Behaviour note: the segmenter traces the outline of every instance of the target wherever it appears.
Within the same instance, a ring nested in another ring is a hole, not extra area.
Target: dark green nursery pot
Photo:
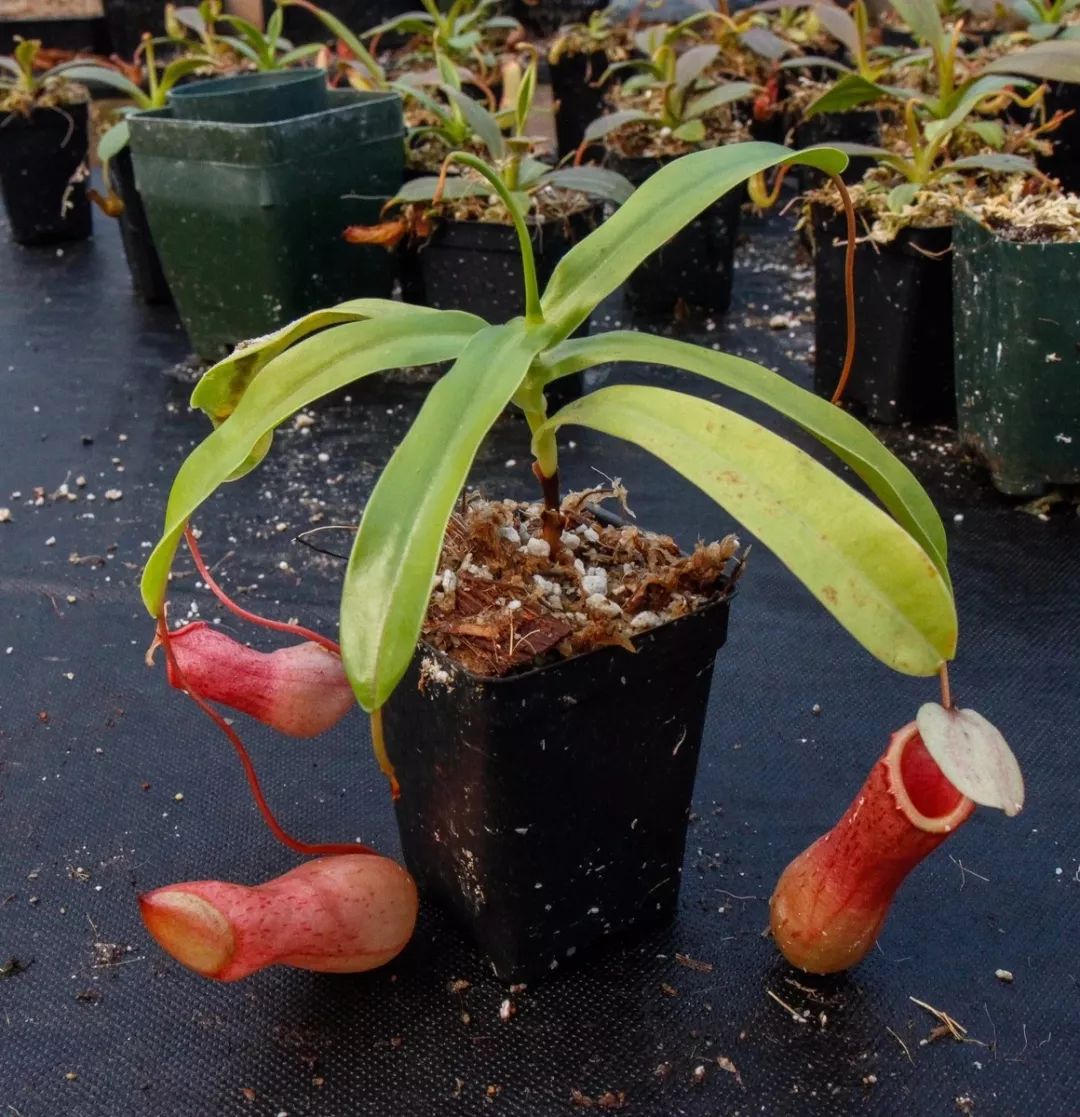
[[[376,223],[383,203],[397,192],[403,177],[403,117],[397,94],[323,90],[325,108],[303,115],[260,123],[179,119],[174,108],[132,114],[129,118],[136,180],[168,283],[196,354],[215,360],[241,341],[262,335],[310,311],[354,297],[390,295],[394,274],[392,257],[380,248],[347,245],[341,235],[347,225]],[[242,79],[223,79],[219,85],[233,85]]]
[[[954,301],[955,363],[959,427],[962,438],[977,448],[989,465],[995,486],[1005,494],[1038,495],[1050,484],[1080,483],[1080,328],[1077,321],[1076,285],[1080,270],[1080,243],[1019,243],[999,237],[966,213],[954,225]]]
[[[222,123],[257,124],[291,119],[324,111],[328,105],[328,90],[324,71],[317,69],[297,69],[245,74],[227,78],[208,79],[172,89],[167,96],[175,119]]]

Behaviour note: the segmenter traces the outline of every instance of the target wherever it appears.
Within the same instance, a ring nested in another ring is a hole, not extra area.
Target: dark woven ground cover
[[[558,1115],[579,1111],[571,1097],[625,1091],[628,1114],[1072,1114],[1078,1112],[1076,929],[1080,912],[1077,654],[1080,643],[1080,523],[1065,503],[1041,521],[992,494],[982,476],[933,435],[894,436],[945,509],[963,628],[955,690],[1005,729],[1028,774],[1029,808],[1014,822],[983,811],[909,882],[873,956],[847,979],[802,981],[763,937],[767,895],[785,862],[836,819],[888,738],[933,688],[894,676],[860,652],[767,553],[755,551],[718,664],[677,925],[640,943],[612,947],[578,970],[515,996],[516,1017],[499,1021],[503,990],[438,911],[424,910],[414,943],[392,968],[356,978],[271,970],[237,986],[212,986],[171,963],[144,935],[134,903],[137,890],[200,876],[260,881],[295,863],[262,829],[227,744],[141,660],[152,631],[135,594],[140,565],[157,530],[169,477],[205,425],[185,408],[189,384],[170,370],[187,352],[172,315],[133,304],[114,229],[101,220],[94,241],[59,251],[0,248],[0,502],[13,516],[0,530],[0,964],[0,1109],[5,1117],[282,1116]],[[311,433],[285,432],[268,466],[212,502],[200,519],[204,547],[226,584],[272,612],[332,627],[340,565],[290,542],[318,511],[327,523],[354,521],[378,468],[414,413],[423,389],[400,381],[368,385],[319,409]],[[325,740],[293,744],[247,734],[271,798],[288,827],[311,840],[361,837],[391,853],[397,848],[390,805],[358,713]],[[740,253],[735,307],[725,322],[679,327],[679,332],[739,350],[808,383],[809,270],[794,270],[791,230],[781,223],[749,226],[752,246]],[[628,482],[639,519],[688,541],[729,531],[730,520],[642,454],[579,432],[564,464],[570,484],[591,484],[594,464]],[[507,419],[483,451],[475,476],[493,494],[529,494],[524,424]],[[951,1013],[979,1043],[922,1042],[935,1022],[908,998],[913,995]],[[172,594],[177,610],[214,614],[182,560]],[[618,375],[674,385],[677,375],[624,368]],[[802,314],[803,325],[778,331],[767,324],[777,312]],[[800,1024],[766,994],[770,990],[810,1020]],[[472,982],[466,993],[447,992],[453,978]],[[1012,986],[994,979],[998,966],[1015,973]],[[51,496],[66,481],[77,500]],[[678,954],[713,967],[688,968]]]

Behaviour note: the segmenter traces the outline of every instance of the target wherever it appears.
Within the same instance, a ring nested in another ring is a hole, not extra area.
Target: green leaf
[[[542,177],[543,184],[550,184],[564,189],[577,191],[587,195],[620,204],[624,203],[634,192],[634,186],[621,174],[601,167],[582,166],[569,167],[547,173]]]
[[[126,119],[121,119],[104,133],[100,138],[97,149],[97,155],[100,162],[107,163],[126,147],[129,141],[129,126]]]
[[[892,6],[916,37],[938,51],[945,51],[948,47],[948,34],[945,29],[935,0],[890,0]]]
[[[684,111],[684,117],[691,119],[699,117],[714,109],[752,95],[759,88],[752,83],[743,81],[733,81],[721,84],[689,100]]]
[[[560,340],[575,330],[606,295],[618,287],[643,261],[716,200],[755,174],[781,164],[803,164],[838,173],[847,165],[846,157],[834,149],[819,147],[796,153],[775,144],[751,142],[704,150],[681,157],[661,169],[635,190],[633,196],[599,227],[564,256],[554,270],[541,301],[551,342]]]
[[[924,128],[925,136],[932,142],[948,136],[957,127],[973,112],[980,101],[999,92],[1013,84],[1029,84],[1022,79],[1009,76],[988,75],[980,78],[961,90],[949,101],[949,113],[941,119],[927,123]]]
[[[405,183],[390,203],[402,204],[433,201],[439,180],[437,176],[425,176]],[[450,201],[468,197],[486,197],[492,193],[491,187],[484,183],[462,177],[447,177],[441,198]]]
[[[486,327],[473,336],[449,372],[435,384],[414,423],[384,469],[367,503],[347,568],[341,603],[341,638],[343,663],[359,703],[369,712],[382,706],[408,667],[414,653],[429,600],[447,524],[481,442],[510,401],[543,343],[540,333],[518,319],[506,325]]]
[[[804,114],[805,119],[824,113],[841,113],[857,106],[890,97],[892,93],[888,87],[869,81],[855,73],[846,73],[833,84],[830,88],[807,107]]]
[[[147,98],[147,108],[161,108],[166,104],[166,95],[180,79],[196,72],[202,68],[213,64],[212,59],[202,56],[193,56],[174,60],[166,66],[158,83],[156,99]]]
[[[602,389],[565,406],[537,432],[540,437],[570,423],[627,440],[648,450],[723,506],[766,546],[770,548],[856,640],[889,667],[909,675],[933,675],[955,652],[958,623],[949,585],[917,542],[884,512],[803,451],[763,427],[723,407],[663,388],[624,385]]]
[[[696,374],[736,390],[768,406],[799,425],[850,467],[881,501],[883,505],[931,557],[943,577],[947,579],[947,543],[944,528],[935,507],[913,474],[861,423],[850,414],[786,378],[746,359],[657,335],[625,331],[614,331],[564,342],[544,355],[542,366],[551,379],[580,372],[602,363],[629,361],[666,366]]]
[[[783,39],[767,29],[759,27],[752,27],[739,33],[739,40],[742,45],[760,56],[771,61],[776,61],[797,49],[793,44]]]
[[[166,511],[163,535],[156,545],[142,574],[141,591],[144,604],[153,616],[159,616],[166,594],[169,569],[186,521],[217,488],[236,473],[270,431],[301,408],[329,392],[374,373],[403,366],[431,364],[456,358],[483,322],[473,316],[457,312],[407,308],[421,313],[398,313],[379,319],[348,323],[309,337],[269,362],[247,386],[228,419],[215,429],[186,459],[173,482]],[[440,329],[432,324],[431,314],[440,314]]]
[[[672,137],[686,143],[696,144],[704,141],[706,134],[704,122],[699,119],[693,119],[685,122],[672,130]]]
[[[778,68],[784,70],[791,70],[806,69],[811,67],[831,70],[841,74],[852,73],[851,67],[834,59],[821,56],[800,55],[796,57],[786,58],[777,63]]]
[[[384,71],[359,38],[344,22],[327,10],[307,0],[279,0],[282,6],[295,6],[311,13],[338,39],[345,44],[352,53],[363,65],[377,85],[384,86],[386,80]],[[376,29],[367,34],[373,34]]]
[[[501,160],[505,154],[504,139],[497,120],[489,111],[468,95],[446,85],[442,93],[459,109],[473,133],[481,140],[494,160]]]
[[[1075,83],[1080,81],[1080,41],[1069,39],[1056,39],[1050,41],[1037,43],[1025,49],[1005,55],[993,61],[984,68],[985,72],[1020,74],[1043,80]]]
[[[273,359],[303,338],[333,326],[403,314],[409,315],[428,309],[383,299],[361,298],[312,312],[267,335],[241,344],[230,355],[218,362],[204,373],[192,392],[191,405],[203,411],[216,426],[224,422],[232,413],[253,379]],[[437,315],[443,312],[428,310],[432,314]],[[478,327],[482,320],[476,319]]]
[[[813,10],[818,20],[828,33],[845,47],[853,58],[858,58],[862,49],[858,27],[854,19],[844,8],[826,3],[816,4]]]
[[[314,42],[287,50],[280,56],[279,61],[281,65],[287,67],[315,56],[323,49],[324,43]]]
[[[681,91],[691,86],[704,71],[714,62],[720,51],[719,46],[712,44],[705,44],[692,47],[680,55],[676,63],[675,72],[675,88]]]
[[[900,213],[907,206],[913,203],[919,192],[920,184],[912,182],[904,182],[892,188],[887,195],[887,204],[890,211],[894,213]]]
[[[1002,122],[997,120],[982,120],[980,121],[969,121],[965,123],[964,128],[978,136],[987,146],[999,151],[1004,145],[1006,136]]]
[[[957,170],[981,170],[993,173],[1010,174],[1014,173],[1029,174],[1035,172],[1036,166],[1032,160],[1018,155],[1005,153],[986,153],[986,154],[967,156],[949,162],[940,169],[942,173]]]
[[[266,22],[266,37],[270,43],[277,43],[283,33],[284,15],[283,9],[277,5]]]
[[[640,121],[648,121],[653,119],[646,113],[636,110],[621,110],[598,118],[591,122],[586,129],[584,135],[584,141],[593,142],[629,123]]]
[[[60,65],[53,69],[54,74],[63,76],[65,79],[84,83],[88,85],[102,85],[118,90],[142,107],[148,105],[148,98],[141,88],[120,72],[109,67],[90,63],[71,62]]]

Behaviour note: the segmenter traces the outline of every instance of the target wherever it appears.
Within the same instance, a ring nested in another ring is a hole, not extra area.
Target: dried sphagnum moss
[[[901,180],[888,168],[876,167],[869,170],[862,180],[848,187],[859,225],[859,239],[887,245],[905,228],[932,228],[952,225],[959,211],[972,209],[994,198],[1018,196],[1032,181],[1024,175],[1000,176],[977,182],[965,178],[943,179],[920,190],[913,202],[896,211],[889,207],[889,193]],[[831,182],[807,193],[803,221],[807,222],[810,205],[826,206],[840,213],[844,209],[839,195]]]
[[[1080,197],[1073,194],[1032,195],[1023,193],[1014,187],[1008,194],[995,196],[970,207],[969,213],[1003,239],[1023,243],[1080,243]]]

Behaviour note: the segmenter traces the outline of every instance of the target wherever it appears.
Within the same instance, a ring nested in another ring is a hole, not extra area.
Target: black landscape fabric
[[[892,432],[890,442],[929,484],[945,515],[962,626],[954,692],[1003,728],[1027,773],[1028,808],[1014,821],[984,809],[912,876],[869,960],[845,978],[808,980],[785,965],[766,936],[768,894],[785,863],[838,818],[889,738],[935,691],[934,682],[897,677],[863,653],[762,547],[754,548],[718,661],[694,802],[677,923],[640,941],[612,944],[564,975],[510,995],[443,915],[425,905],[413,944],[391,967],[363,976],[337,977],[274,969],[235,986],[209,983],[180,968],[148,940],[134,902],[139,891],[188,879],[266,880],[296,864],[261,825],[230,747],[143,656],[153,631],[136,595],[140,568],[158,531],[169,479],[206,424],[188,409],[187,345],[169,308],[145,308],[132,299],[115,226],[100,218],[92,242],[33,250],[0,246],[0,503],[11,515],[0,527],[0,1109],[5,1117],[433,1117],[481,1114],[538,1117],[623,1107],[631,1115],[1063,1115],[1079,1113],[1077,933],[1080,909],[1077,655],[1080,643],[1080,522],[1067,499],[1038,517],[996,494],[942,432]],[[209,502],[198,518],[204,551],[226,585],[266,611],[333,631],[341,563],[291,541],[317,515],[322,525],[354,523],[380,466],[416,411],[425,387],[415,378],[370,382],[317,407],[307,433],[286,424],[265,467]],[[361,838],[394,856],[398,848],[391,805],[358,710],[325,739],[294,743],[244,729],[270,799],[288,829],[312,841]],[[755,357],[808,385],[812,282],[786,222],[747,223],[737,262],[734,306],[725,319],[677,326],[679,334]],[[639,521],[689,543],[733,530],[731,518],[639,451],[573,430],[562,460],[568,486],[595,484],[598,468],[627,482]],[[508,416],[482,449],[473,479],[491,495],[530,495],[525,424]],[[218,615],[182,554],[171,590],[175,616]],[[733,395],[666,371],[629,367],[610,377],[682,386],[742,405]],[[967,1029],[966,1042],[932,1037],[936,1022],[912,997],[945,1011]],[[623,311],[613,298],[593,328],[612,328]],[[347,546],[348,533],[324,532],[326,547]],[[517,1014],[499,1018],[508,996]]]

